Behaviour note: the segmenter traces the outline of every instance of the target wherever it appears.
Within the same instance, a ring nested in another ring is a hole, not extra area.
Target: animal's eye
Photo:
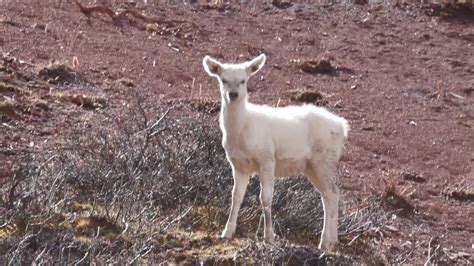
[[[226,80],[222,80],[223,84],[228,84],[228,81]]]
[[[241,81],[240,82],[241,85],[245,84],[245,80],[243,80]]]

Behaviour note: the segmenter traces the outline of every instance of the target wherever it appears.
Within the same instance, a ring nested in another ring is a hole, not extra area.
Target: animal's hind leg
[[[324,219],[321,240],[319,246],[320,249],[329,251],[333,251],[336,249],[338,241],[337,229],[338,225],[339,197],[339,190],[335,183],[334,172],[334,164],[320,161],[313,161],[305,172],[305,173],[310,181],[321,194],[324,211]]]
[[[264,240],[270,243],[274,242],[274,233],[272,219],[271,208],[274,189],[274,176],[275,162],[268,162],[262,166],[260,170],[260,185],[261,183],[260,199],[264,215]]]

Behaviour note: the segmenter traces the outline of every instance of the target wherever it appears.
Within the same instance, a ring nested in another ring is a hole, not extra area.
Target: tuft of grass
[[[291,101],[295,101],[307,103],[312,103],[318,105],[326,105],[327,103],[323,96],[320,92],[316,91],[309,91],[303,88],[294,88],[287,92],[289,93]]]
[[[146,24],[145,27],[146,31],[150,33],[156,33],[158,30],[158,24],[154,23],[148,23],[150,24]]]
[[[66,102],[72,103],[78,106],[80,106],[86,109],[101,109],[107,107],[107,101],[105,97],[101,96],[90,96],[83,94],[68,94],[63,91],[56,91],[52,93],[53,97],[61,101]]]
[[[227,209],[225,208],[208,205],[198,206],[192,208],[190,215],[192,219],[192,226],[201,231],[216,232],[220,230],[222,225],[225,221],[227,214]]]
[[[406,214],[411,213],[414,209],[413,205],[408,201],[408,192],[409,186],[403,186],[398,185],[398,181],[392,176],[387,179],[381,179],[385,182],[385,187],[382,193],[381,197],[383,204],[387,207],[394,209],[398,209],[402,211],[402,213]]]
[[[197,112],[206,114],[211,115],[215,114],[219,112],[221,107],[220,105],[220,101],[217,101],[211,98],[201,97],[200,98],[178,99],[172,99],[167,102],[168,104],[172,104],[177,106],[181,108],[185,108],[190,110],[193,111],[197,111]]]
[[[3,99],[4,97],[3,101],[0,101],[0,116],[4,116],[15,119],[19,119],[20,116],[17,114],[15,109],[16,105],[15,101],[12,99],[8,97],[4,96]]]
[[[3,93],[10,92],[14,92],[20,90],[20,89],[10,84],[4,83],[5,82],[0,82],[0,92]]]
[[[11,236],[19,232],[19,229],[17,224],[15,223],[7,223],[0,226],[0,240],[2,241]]]
[[[134,81],[128,78],[122,78],[118,80],[119,83],[125,86],[130,88],[135,87],[135,85]]]
[[[425,183],[427,181],[426,178],[419,174],[407,172],[403,172],[402,175],[403,179],[410,181],[416,182],[419,183]]]
[[[94,216],[87,217],[79,217],[75,219],[71,224],[75,226],[75,230],[79,235],[86,236],[92,236],[96,235],[103,236],[109,240],[113,240],[117,238],[117,237],[123,230],[116,225],[110,221],[106,217]]]
[[[462,181],[451,185],[447,187],[443,190],[443,194],[449,199],[456,200],[462,202],[474,202],[474,189],[473,187],[466,184],[465,180],[462,180]]]
[[[72,63],[68,61],[60,62],[54,62],[46,66],[37,66],[36,69],[38,76],[52,84],[63,84],[61,85],[70,84],[81,84],[86,82],[85,78],[79,73],[75,70],[76,64],[74,58]]]
[[[440,1],[430,1],[422,6],[422,8],[428,16],[438,16],[445,19],[459,20],[463,20],[472,21],[474,13],[474,2],[471,0],[442,0]]]
[[[335,72],[336,70],[332,65],[329,59],[311,59],[313,60],[306,61],[300,65],[300,69],[304,72],[310,74],[330,74]]]

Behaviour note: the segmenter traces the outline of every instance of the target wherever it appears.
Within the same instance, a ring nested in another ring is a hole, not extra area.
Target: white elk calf
[[[222,142],[228,160],[232,168],[234,183],[232,195],[232,203],[229,217],[221,238],[231,238],[235,232],[238,214],[250,176],[255,173],[259,174],[261,187],[260,198],[264,214],[264,240],[270,242],[274,241],[274,235],[271,212],[271,208],[274,186],[274,176],[288,176],[304,173],[321,195],[324,208],[324,223],[319,248],[326,250],[335,250],[338,241],[337,230],[339,191],[334,182],[335,167],[340,157],[349,128],[346,120],[333,114],[322,108],[310,105],[277,108],[252,104],[248,101],[247,84],[249,77],[257,73],[264,65],[266,58],[263,54],[252,60],[241,64],[223,64],[208,56],[204,58],[203,65],[208,74],[217,78],[220,86],[221,98],[220,127],[223,134]]]

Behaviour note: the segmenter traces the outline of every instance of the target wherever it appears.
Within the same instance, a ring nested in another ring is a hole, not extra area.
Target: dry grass
[[[335,72],[336,70],[332,65],[329,59],[314,59],[312,60],[306,61],[300,65],[300,69],[304,72],[310,74],[331,74]]]
[[[154,33],[158,31],[158,24],[154,23],[149,23],[145,25],[145,27],[146,31],[150,33]]]
[[[106,107],[107,105],[107,101],[105,97],[101,96],[91,96],[84,94],[75,94],[67,93],[63,91],[54,91],[51,96],[56,99],[65,102],[71,103],[84,108],[87,109],[101,109]]]
[[[16,119],[19,117],[15,110],[15,108],[16,104],[14,100],[8,97],[4,96],[3,95],[3,99],[0,98],[0,116],[4,116]]]
[[[389,175],[388,178],[381,179],[385,182],[385,187],[383,191],[381,196],[382,202],[386,208],[400,211],[401,214],[408,214],[412,212],[414,208],[412,204],[408,200],[410,193],[413,193],[413,191],[410,191],[410,187],[405,185],[400,185],[394,175]]]
[[[460,202],[474,202],[474,187],[468,181],[467,183],[465,178],[459,182],[452,184],[448,186],[443,190],[443,194],[449,199],[454,200],[456,200]]]
[[[72,62],[67,61],[63,62],[54,62],[46,66],[37,66],[37,73],[39,77],[47,81],[48,83],[65,85],[70,84],[82,84],[86,82],[85,78],[79,73],[80,72],[75,71],[75,62],[74,58]]]
[[[291,101],[303,102],[306,103],[310,103],[322,106],[327,104],[327,101],[320,92],[316,91],[310,91],[306,89],[302,88],[295,88],[287,92],[289,93]]]
[[[422,7],[427,15],[434,16],[438,16],[444,19],[453,20],[460,20],[473,21],[474,9],[474,2],[471,0],[440,0],[438,1],[425,1]]]
[[[231,172],[221,145],[221,135],[216,125],[209,125],[216,107],[213,101],[172,101],[158,105],[138,98],[133,108],[123,114],[103,114],[102,124],[92,129],[79,129],[65,140],[67,144],[53,151],[35,155],[35,161],[26,155],[21,161],[30,162],[15,170],[14,177],[1,187],[0,211],[5,215],[0,219],[1,255],[3,260],[12,263],[113,263],[119,261],[142,263],[155,262],[222,264],[245,263],[265,263],[292,264],[340,262],[386,262],[387,259],[374,251],[370,232],[383,225],[386,215],[381,213],[375,201],[362,207],[361,200],[354,201],[354,197],[344,198],[341,210],[341,253],[337,255],[323,255],[316,247],[319,240],[323,214],[319,194],[304,177],[283,179],[276,182],[274,204],[275,230],[280,238],[275,245],[265,245],[260,241],[262,237],[261,212],[258,200],[259,188],[258,179],[252,178],[242,208],[237,236],[234,241],[223,242],[217,238],[224,225],[228,211],[232,186]],[[372,255],[370,261],[358,255],[362,251]]]

